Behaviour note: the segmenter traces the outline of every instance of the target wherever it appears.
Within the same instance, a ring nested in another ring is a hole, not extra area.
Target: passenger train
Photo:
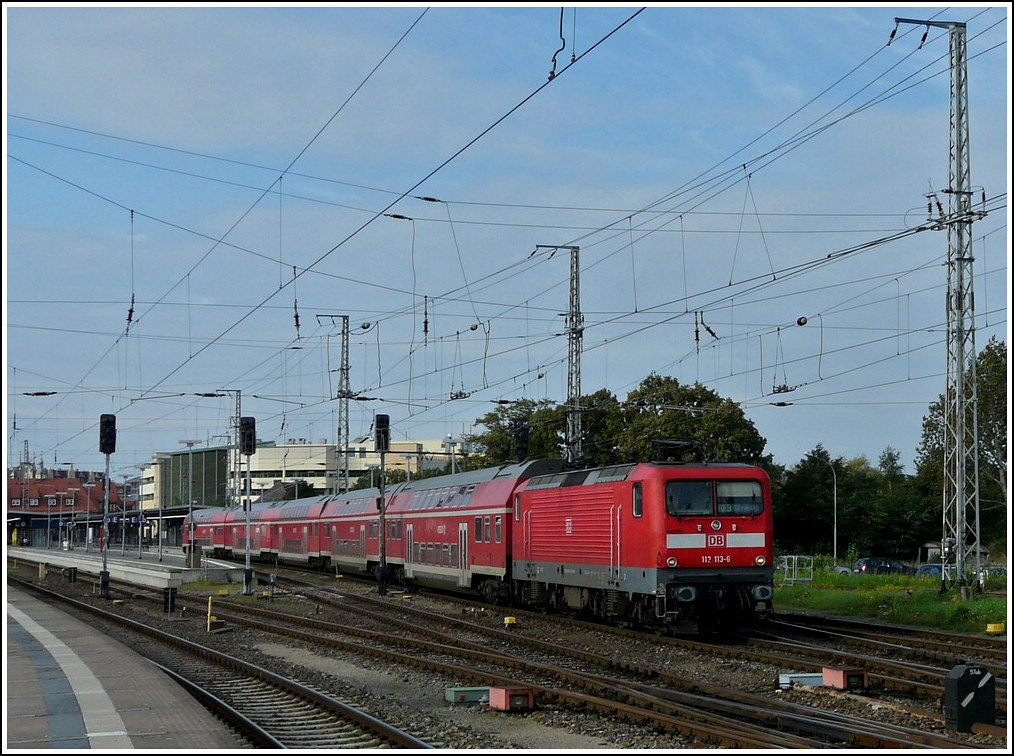
[[[582,470],[571,469],[561,460],[542,459],[403,482],[396,485],[300,499],[251,504],[249,514],[242,508],[196,510],[185,525],[184,542],[211,556],[292,564],[378,577],[381,564],[387,565],[387,581],[409,588],[430,587],[467,592],[492,603],[574,613],[618,624],[681,631],[689,623],[700,631],[741,626],[770,615],[773,592],[773,554],[770,479],[761,467],[726,463],[632,463]]]

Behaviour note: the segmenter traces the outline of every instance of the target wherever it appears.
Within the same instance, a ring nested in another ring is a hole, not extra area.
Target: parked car
[[[915,573],[915,577],[930,577],[940,579],[943,573],[943,566],[939,563],[927,563],[918,567]]]
[[[857,559],[853,566],[853,572],[857,574],[913,574],[915,570],[896,559],[883,557],[869,557]]]

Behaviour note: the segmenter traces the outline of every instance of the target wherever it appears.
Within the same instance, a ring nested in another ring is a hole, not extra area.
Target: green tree
[[[784,553],[819,554],[835,554],[834,534],[837,529],[837,553],[839,563],[848,566],[848,554],[860,556],[888,556],[910,561],[917,555],[919,546],[939,529],[939,511],[927,507],[912,478],[905,474],[897,451],[889,447],[881,454],[878,467],[874,467],[862,456],[849,460],[832,456],[819,444],[795,466],[785,473],[784,481],[774,498],[774,532],[777,548]]]
[[[472,451],[471,467],[493,466],[528,458],[562,458],[566,418],[562,408],[548,400],[521,399],[500,405],[474,422],[486,428],[483,433],[465,435],[463,440]]]
[[[606,466],[620,461],[619,454],[618,440],[624,428],[624,416],[621,405],[616,396],[604,389],[582,399],[581,405],[582,437],[582,461],[589,466]]]
[[[757,431],[752,421],[746,418],[740,406],[699,383],[691,385],[680,384],[675,378],[651,374],[629,393],[623,408],[623,429],[618,435],[618,456],[625,460],[690,459],[694,452],[665,444],[689,442],[697,449],[702,458],[711,461],[739,462],[771,465],[770,455],[764,455],[765,440]]]
[[[764,455],[765,440],[736,403],[699,384],[683,385],[673,378],[654,375],[648,377],[621,402],[610,392],[604,389],[581,398],[581,465],[601,466],[623,462],[692,458],[697,455],[706,460],[752,463],[774,468],[770,455]],[[486,431],[465,438],[485,466],[517,460],[517,428],[527,428],[527,458],[564,458],[566,451],[566,408],[547,401],[520,400],[499,406],[475,422]]]
[[[832,460],[828,452],[819,444],[796,465],[785,472],[784,481],[779,487],[777,496],[773,494],[774,537],[777,549],[782,553],[797,554],[834,554],[833,538],[834,532],[835,500],[841,507],[842,503],[836,481],[839,469],[844,473],[844,462],[840,459]],[[842,554],[841,525],[839,521],[839,542],[838,553]]]
[[[880,549],[883,554],[910,561],[917,558],[921,544],[940,536],[940,508],[934,506],[923,497],[915,480],[904,474],[898,450],[888,447],[880,456],[878,467],[880,481],[878,493],[872,503],[880,515]]]
[[[975,357],[978,412],[977,416],[979,461],[980,534],[983,544],[1002,552],[1006,547],[1007,512],[1007,345],[994,337]],[[935,507],[936,519],[940,522],[944,483],[944,459],[945,397],[942,393],[923,418],[921,441],[917,449],[916,464],[917,483],[922,496]],[[970,368],[965,376],[971,378]]]

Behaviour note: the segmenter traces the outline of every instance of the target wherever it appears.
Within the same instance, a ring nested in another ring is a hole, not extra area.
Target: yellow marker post
[[[209,594],[208,600],[207,621],[207,632],[211,632],[212,623],[214,619],[212,615],[212,598]]]

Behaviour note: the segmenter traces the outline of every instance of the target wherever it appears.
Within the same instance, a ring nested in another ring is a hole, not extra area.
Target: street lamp
[[[138,549],[138,559],[143,559],[142,552],[144,525],[145,519],[143,515],[143,510],[142,506],[144,497],[144,471],[150,465],[144,464],[138,465],[139,471],[137,491],[136,495],[137,509],[137,527]]]
[[[127,508],[130,500],[129,491],[129,479],[125,479],[119,489],[120,509],[120,516],[119,520],[121,545],[121,557],[125,555],[126,537],[128,521],[126,516],[127,512]]]
[[[838,564],[837,555],[837,489],[836,472],[834,467],[829,460],[824,460],[831,470],[833,477],[833,562],[836,568]]]
[[[91,489],[96,484],[93,482],[84,482],[82,484],[86,491],[85,508],[85,544],[86,552],[90,550],[91,542]]]
[[[450,456],[450,468],[451,474],[455,474],[455,455],[454,450],[457,444],[457,442],[453,440],[452,434],[447,434],[444,444],[447,449]]]
[[[73,549],[73,536],[76,523],[76,508],[77,494],[80,490],[80,488],[69,488],[68,492],[71,497],[72,507],[70,520],[67,527],[67,540],[68,550]]]
[[[194,444],[199,442],[199,440],[180,440],[179,443],[187,445],[188,451],[188,515],[187,519],[188,535],[185,560],[187,566],[194,566],[192,554],[193,548],[192,534],[193,532],[192,513],[193,497],[193,462],[192,449]]]
[[[164,485],[159,488],[158,507],[158,561],[163,561],[163,493]],[[168,459],[170,459],[170,455],[163,453],[155,453],[156,464],[161,465]],[[163,481],[170,479],[171,475],[160,469],[160,476]]]
[[[55,506],[57,496],[66,496],[66,492],[53,492],[46,495],[47,511],[47,529],[46,548],[49,550],[51,542],[51,515],[52,507]],[[61,505],[61,514],[63,508]]]

